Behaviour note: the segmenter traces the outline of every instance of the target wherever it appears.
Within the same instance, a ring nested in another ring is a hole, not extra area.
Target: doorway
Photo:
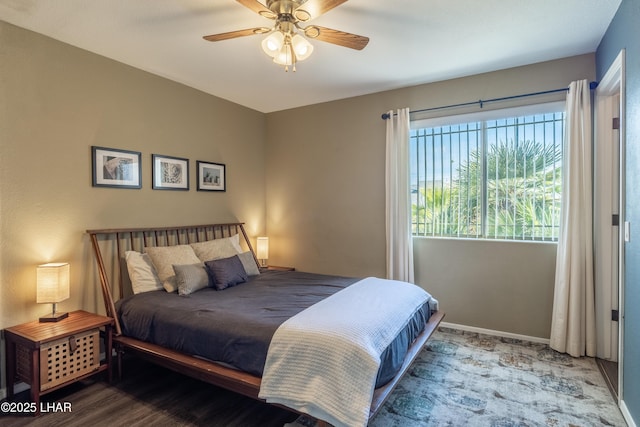
[[[624,54],[623,49],[598,85],[595,92],[594,175],[594,226],[596,313],[597,362],[615,398],[620,401],[622,362],[621,357],[622,353],[621,349],[623,329],[622,296],[625,224],[623,210],[624,196]]]

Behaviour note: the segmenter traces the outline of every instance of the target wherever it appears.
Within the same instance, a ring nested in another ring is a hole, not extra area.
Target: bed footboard
[[[123,351],[135,355],[151,362],[172,370],[257,400],[264,401],[258,397],[262,378],[206,360],[188,355],[153,344],[122,336],[114,337],[114,344],[118,353],[118,377],[122,375],[121,355]],[[387,400],[395,388],[438,327],[445,315],[441,310],[431,316],[422,332],[415,340],[409,349],[401,368],[393,379],[386,384],[374,390],[373,398],[370,406],[369,421],[375,416]]]

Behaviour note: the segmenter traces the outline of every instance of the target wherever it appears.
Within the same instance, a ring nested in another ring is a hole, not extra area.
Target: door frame
[[[624,213],[626,188],[625,181],[625,149],[626,145],[625,94],[626,90],[625,83],[625,50],[622,49],[599,83],[595,91],[595,121],[596,125],[595,132],[595,143],[597,148],[601,134],[599,129],[611,128],[612,113],[610,108],[612,99],[619,96],[619,116],[620,120],[619,133],[619,151],[618,172],[619,188],[618,207],[619,219],[618,246],[618,260],[617,264],[618,274],[618,310],[619,314],[618,329],[618,405],[623,401],[623,376],[624,362],[623,358],[624,334],[624,275],[625,255],[624,251],[625,235],[628,228]]]

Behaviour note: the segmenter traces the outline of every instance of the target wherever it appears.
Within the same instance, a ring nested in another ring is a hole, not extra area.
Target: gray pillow
[[[197,264],[181,265],[172,265],[175,272],[175,279],[179,295],[188,295],[194,292],[209,286],[209,277],[202,263]]]
[[[238,254],[238,255],[248,276],[260,275],[260,272],[253,255],[252,251],[249,251]]]
[[[156,247],[145,247],[145,250],[148,254],[155,268],[160,279],[163,283],[163,287],[168,292],[176,292],[178,287],[176,283],[175,273],[173,268],[173,264],[180,265],[195,264],[201,262],[190,245],[177,245],[176,246]]]
[[[245,282],[248,277],[243,265],[238,255],[233,255],[235,256],[205,262],[205,266],[214,287],[218,290],[223,290],[229,287]]]

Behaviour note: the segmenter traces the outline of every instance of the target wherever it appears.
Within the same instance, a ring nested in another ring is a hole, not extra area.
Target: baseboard
[[[620,403],[619,407],[624,418],[628,426],[629,427],[637,427],[637,425],[633,419],[628,409],[624,400],[623,399]]]
[[[532,342],[536,343],[549,344],[550,340],[544,338],[529,336],[494,330],[462,325],[445,322],[441,322],[440,326],[453,329],[489,335]]]

